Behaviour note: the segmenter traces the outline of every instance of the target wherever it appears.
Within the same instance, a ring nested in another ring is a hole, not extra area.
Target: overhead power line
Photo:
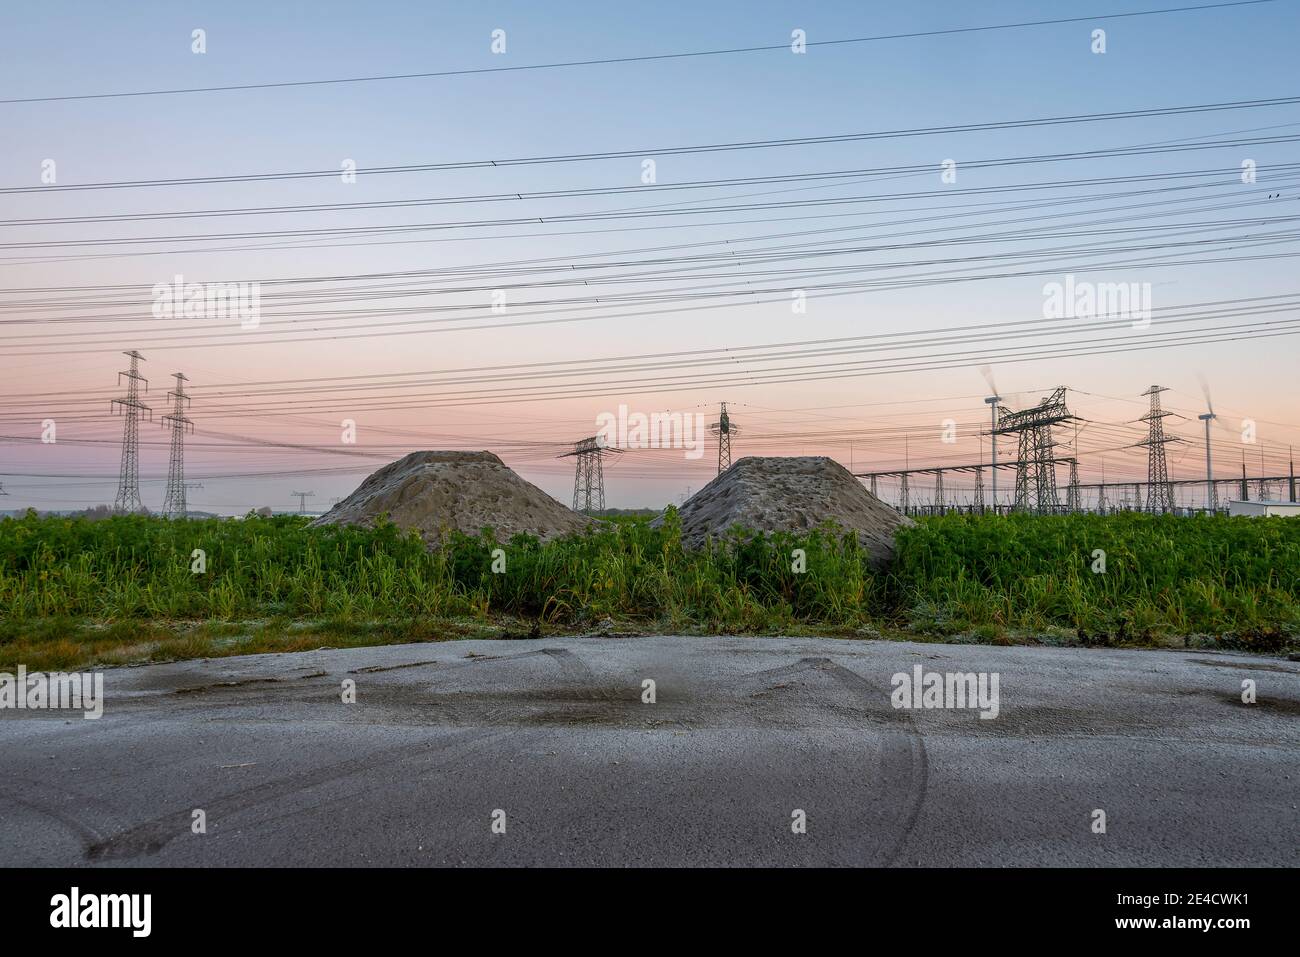
[[[934,163],[804,172],[666,183],[608,186],[427,197],[347,203],[333,203],[201,209],[130,213],[113,213],[0,220],[0,226],[22,226],[236,217],[259,215],[281,215],[506,202],[525,202],[556,199],[704,190],[753,185],[813,182],[833,183],[843,180],[932,172]],[[1300,142],[1300,134],[1279,134],[1273,136],[1189,142],[1172,145],[1119,147],[1062,153],[1026,155],[962,161],[963,170],[1143,156]],[[1177,175],[1211,174],[1218,170],[1206,170]],[[960,195],[964,190],[947,190]]]
[[[458,69],[412,73],[196,87],[0,99],[0,104],[43,103],[244,91],[453,77],[538,71],[632,63],[642,63],[789,50],[791,44],[783,42],[779,44],[643,55],[562,61],[545,63]],[[1002,23],[806,42],[805,47],[825,47],[1027,28],[1093,21],[1175,14],[1270,3],[1275,0],[1234,0],[1229,2],[1072,17]]]
[[[541,165],[632,158],[703,154],[761,149],[821,145],[951,134],[1066,125],[1287,106],[1300,103],[1300,95],[1120,111],[1075,114],[952,125],[681,146],[665,146],[609,151],[501,158],[489,158],[435,163],[366,168],[357,172],[365,175]],[[0,194],[32,193],[98,189],[113,189],[339,177],[339,168],[324,170],[257,173],[249,174],[0,188]]]

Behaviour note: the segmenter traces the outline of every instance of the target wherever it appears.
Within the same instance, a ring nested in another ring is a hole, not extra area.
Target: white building
[[[1257,516],[1300,517],[1300,502],[1242,501],[1228,501],[1228,515],[1233,516]]]

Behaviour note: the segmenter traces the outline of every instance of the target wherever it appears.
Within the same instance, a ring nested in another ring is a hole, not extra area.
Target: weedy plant
[[[501,543],[488,531],[477,537],[452,534],[435,549],[393,525],[312,527],[296,516],[176,521],[133,515],[94,521],[32,515],[0,522],[0,663],[32,660],[34,646],[74,660],[78,648],[144,647],[148,658],[334,644],[426,639],[504,620],[531,622],[551,630],[583,630],[611,620],[649,631],[861,634],[877,626],[978,640],[1001,640],[1007,630],[1076,629],[1083,640],[1110,643],[1152,642],[1169,635],[1206,634],[1249,646],[1283,645],[1300,631],[1300,520],[1141,515],[935,516],[899,532],[896,561],[886,570],[875,570],[852,534],[828,527],[803,535],[759,535],[739,529],[697,551],[682,547],[679,518],[671,508],[660,528],[635,517],[606,522],[590,533],[542,543],[524,534]]]

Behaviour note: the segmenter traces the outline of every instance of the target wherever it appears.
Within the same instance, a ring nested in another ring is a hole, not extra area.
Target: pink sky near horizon
[[[471,307],[475,323],[508,322],[527,306],[492,314],[484,291],[379,299],[410,314],[361,316],[337,340],[313,314],[283,318],[269,305],[255,331],[224,320],[154,319],[148,290],[180,273],[193,282],[277,279],[454,267],[470,285],[474,265],[546,258],[572,262],[621,250],[642,271],[660,248],[744,249],[753,236],[849,227],[917,246],[858,254],[862,268],[1084,241],[1121,242],[1123,228],[1166,221],[1115,213],[1115,232],[944,246],[967,202],[989,202],[987,216],[1013,216],[1011,205],[1069,193],[1031,189],[1045,181],[1216,168],[1225,201],[1178,223],[1190,231],[1212,218],[1251,220],[1223,234],[1278,232],[1297,204],[1287,143],[1027,167],[964,169],[975,160],[1295,131],[1300,107],[781,149],[657,157],[657,185],[915,164],[934,171],[859,184],[730,185],[706,191],[133,222],[0,225],[1,242],[14,244],[591,214],[685,204],[836,198],[858,192],[918,191],[918,198],[869,206],[770,212],[706,216],[405,232],[374,244],[281,248],[290,241],[170,243],[66,249],[0,249],[0,305],[70,287],[128,284],[139,294],[119,307],[88,294],[84,311],[121,317],[5,327],[3,507],[76,508],[114,500],[122,423],[109,409],[127,348],[143,352],[155,422],[141,424],[140,468],[145,505],[158,508],[167,471],[167,432],[159,425],[173,371],[186,372],[197,433],[186,442],[192,508],[234,515],[264,505],[292,511],[291,490],[315,491],[308,509],[322,510],[385,462],[420,448],[487,449],[564,503],[572,497],[572,462],[557,455],[615,410],[702,412],[711,423],[725,400],[739,429],[732,455],[828,455],[860,472],[987,460],[988,387],[976,359],[951,369],[827,379],[839,357],[813,358],[801,381],[753,384],[766,365],[735,353],[719,382],[666,390],[668,376],[695,374],[687,359],[629,379],[613,371],[582,397],[557,384],[543,399],[477,404],[430,403],[412,389],[402,409],[371,408],[387,375],[543,363],[634,356],[849,337],[1043,322],[1044,284],[1074,273],[1082,280],[1150,283],[1154,307],[1291,293],[1296,263],[1216,246],[1223,263],[1097,268],[1068,261],[1056,272],[810,298],[804,315],[782,300],[632,318],[602,304],[580,322],[438,332],[426,307]],[[992,33],[763,57],[405,83],[1,107],[15,134],[0,145],[0,187],[36,185],[44,158],[57,159],[59,184],[333,168],[353,157],[361,170],[356,184],[327,179],[5,196],[5,220],[358,202],[641,185],[641,148],[758,140],[1295,95],[1284,32],[1294,13],[1264,6],[1257,11],[1114,22],[1105,56],[1088,52],[1087,25],[1028,33]],[[189,50],[193,11],[80,12],[116,40],[43,60],[65,37],[59,18],[30,11],[12,23],[0,77],[12,97],[497,65],[486,48],[492,27],[509,26],[512,63],[781,42],[797,24],[817,39],[1034,16],[1034,4],[1001,3],[981,13],[956,4],[863,17],[849,4],[812,13],[769,2],[691,18],[691,7],[672,7],[653,25],[593,7],[546,16],[511,3],[473,12],[407,11],[409,17],[443,18],[433,51],[405,33],[395,11],[376,12],[373,30],[276,12],[251,31],[246,7],[203,13],[210,51],[199,58]],[[1300,438],[1295,338],[1284,336],[1124,353],[990,363],[1005,404],[1019,409],[1063,384],[1080,426],[1081,480],[1145,480],[1144,390],[1163,384],[1168,431],[1187,440],[1169,448],[1172,478],[1204,477],[1202,378],[1216,403],[1215,477],[1281,473]],[[712,441],[700,460],[674,449],[633,451],[606,463],[607,505],[658,508],[707,483],[717,469]],[[374,166],[629,149],[636,155],[596,162],[367,176]],[[240,415],[224,411],[251,382],[349,377],[346,394],[316,383]],[[958,190],[1025,186],[1025,192],[951,196],[938,171],[944,158],[958,157]],[[519,368],[492,371],[470,389],[520,390],[535,381]],[[763,285],[786,290],[817,282],[814,264],[796,276],[773,271]],[[1169,333],[1157,313],[1149,330],[1120,329],[1096,348]],[[1230,192],[1243,156],[1260,162],[1259,184]],[[427,321],[418,332],[387,336],[362,322]],[[594,285],[525,291],[522,296],[600,295]],[[356,420],[356,445],[341,442],[343,419]],[[58,442],[40,442],[46,418],[56,421]],[[1243,419],[1257,423],[1255,442],[1240,441]],[[945,419],[957,423],[957,443],[942,442]],[[316,310],[350,309],[325,295]],[[203,334],[192,347],[168,339]],[[1290,250],[1286,236],[1264,253]],[[651,287],[622,283],[615,295]]]

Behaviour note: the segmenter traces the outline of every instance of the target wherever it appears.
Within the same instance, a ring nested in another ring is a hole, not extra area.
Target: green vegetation
[[[298,516],[176,522],[141,516],[118,516],[101,521],[31,516],[0,521],[0,666],[58,667],[348,645],[598,630],[750,633],[883,634],[1001,642],[1042,640],[1156,644],[1191,635],[1232,647],[1280,649],[1300,635],[1300,521],[1112,515],[974,517],[953,515],[928,519],[899,535],[899,559],[888,572],[873,572],[853,538],[831,529],[800,537],[741,535],[701,552],[683,550],[675,512],[661,529],[653,529],[641,518],[621,517],[589,535],[542,544],[524,535],[498,546],[491,536],[457,536],[433,552],[393,526],[308,528]],[[792,551],[806,551],[806,573],[793,571]],[[1106,573],[1092,572],[1097,548],[1105,551]],[[496,548],[504,550],[505,572],[492,572]],[[204,552],[205,570],[192,572],[196,548]]]
[[[1233,647],[1280,648],[1300,634],[1300,520],[1232,518],[1225,516],[1183,517],[1122,513],[1105,515],[971,517],[955,514],[926,520],[904,534],[893,573],[913,622],[929,621],[932,630],[978,626],[1008,627],[1034,631],[1063,627],[1081,631],[1086,640],[1150,643],[1166,636],[1212,635]],[[1093,571],[1097,551],[1104,552],[1104,573]]]

